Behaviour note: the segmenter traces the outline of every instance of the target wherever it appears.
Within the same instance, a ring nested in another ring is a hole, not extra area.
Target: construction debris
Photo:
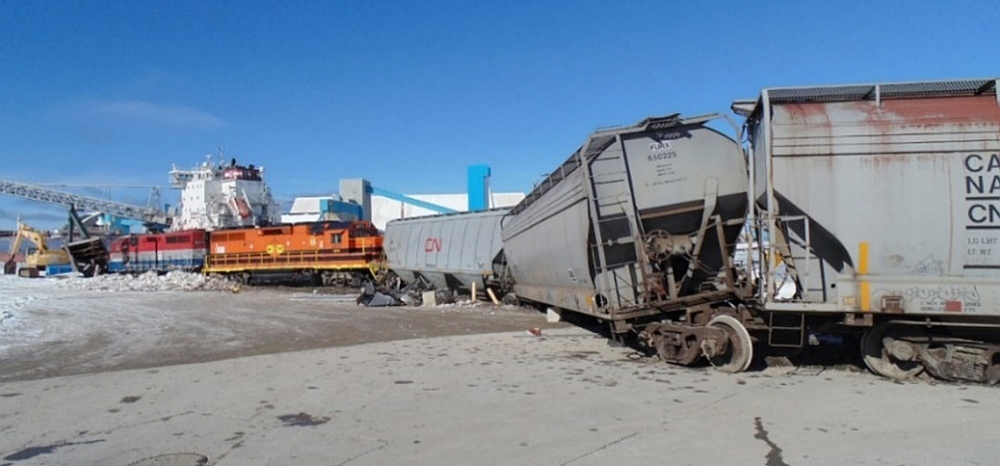
[[[377,307],[398,306],[406,304],[396,294],[384,287],[376,287],[376,285],[370,282],[365,282],[360,295],[357,299],[357,303],[369,307]]]

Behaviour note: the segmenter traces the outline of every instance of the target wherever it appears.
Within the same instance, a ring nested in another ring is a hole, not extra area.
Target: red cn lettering
[[[440,238],[428,237],[425,242],[425,252],[439,252],[442,248],[442,239]]]

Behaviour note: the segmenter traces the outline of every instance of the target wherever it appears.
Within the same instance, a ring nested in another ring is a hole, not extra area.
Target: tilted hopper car
[[[740,145],[707,123],[727,120],[719,115],[688,117],[672,115],[640,121],[637,125],[596,132],[574,154],[510,211],[502,226],[504,248],[518,296],[553,308],[586,314],[610,323],[611,331],[619,340],[637,335],[657,349],[661,357],[671,362],[691,364],[706,354],[727,370],[745,370],[752,358],[752,342],[731,305],[737,286],[731,259],[738,237],[745,224],[748,205],[746,164]]]
[[[996,79],[764,89],[757,99],[733,103],[733,110],[747,119],[741,130],[733,124],[733,134],[747,139],[743,146],[719,130],[727,119],[720,116],[650,118],[632,126],[599,131],[502,218],[503,256],[517,296],[558,313],[579,312],[606,322],[615,339],[645,345],[670,362],[688,365],[704,359],[723,371],[747,369],[755,347],[802,348],[810,332],[860,335],[864,362],[874,372],[893,378],[911,377],[924,370],[941,379],[1000,383],[1000,106]],[[440,223],[462,222],[462,215],[437,217]]]

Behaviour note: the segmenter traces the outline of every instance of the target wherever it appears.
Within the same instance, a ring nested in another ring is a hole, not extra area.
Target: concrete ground
[[[452,305],[429,308],[366,308],[355,305],[356,296],[313,293],[311,288],[244,288],[239,294],[226,291],[96,291],[79,288],[81,283],[47,279],[26,279],[0,275],[0,358],[3,362],[0,382],[114,370],[154,367],[381,341],[518,330],[545,325],[544,316],[532,310],[517,307],[469,306]]]
[[[775,368],[731,376],[703,369],[676,368],[606,344],[605,340],[579,328],[544,328],[540,338],[520,330],[447,336],[410,334],[371,343],[343,340],[343,345],[241,357],[222,355],[215,361],[176,365],[120,370],[91,362],[77,375],[35,378],[41,371],[0,383],[0,466],[55,465],[128,465],[161,455],[159,465],[181,453],[204,455],[210,465],[383,465],[502,464],[535,465],[657,464],[812,465],[910,465],[995,464],[1000,454],[997,388],[921,382],[896,383],[865,373],[815,367]],[[433,318],[457,322],[467,318],[481,323],[467,328],[484,329],[492,320],[483,308],[438,312]],[[167,340],[143,346],[142,357],[202,350]],[[308,327],[324,320],[318,316],[284,319],[295,330],[281,330],[312,342]],[[223,294],[204,294],[220,301],[209,313],[257,312],[252,304],[224,304]],[[425,310],[397,310],[378,326],[397,327]],[[229,320],[218,317],[219,335],[239,334],[250,319]],[[296,293],[262,291],[257,302],[276,303]],[[49,297],[22,303],[9,313],[19,319]],[[333,313],[344,321],[375,310],[344,308]],[[526,324],[541,324],[543,315],[510,311]],[[27,347],[8,340],[1,366],[6,373],[12,349]],[[149,305],[167,313],[171,308],[152,299]],[[111,334],[118,323],[108,322],[105,330]]]

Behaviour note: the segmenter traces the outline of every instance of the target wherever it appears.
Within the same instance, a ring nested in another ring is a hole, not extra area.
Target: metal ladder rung
[[[614,172],[609,172],[598,174],[592,175],[591,178],[595,180],[603,178],[607,178],[613,176],[623,176],[628,174],[624,171],[616,171]]]
[[[777,347],[800,348],[804,346],[805,342],[805,314],[799,314],[798,326],[774,326],[775,314],[773,312],[768,315],[768,343],[770,346]],[[790,337],[794,334],[797,340],[797,344],[775,342],[775,333],[781,334],[783,332]]]
[[[624,200],[620,199],[616,196],[604,196],[606,197],[596,199],[598,203],[605,201],[611,201],[613,202],[602,204],[597,205],[600,206],[609,206],[619,204],[625,204]]]
[[[606,241],[603,245],[604,247],[620,245],[632,244],[636,241],[629,239],[621,239],[617,240],[611,240],[610,242]],[[615,264],[620,266],[623,265],[627,265],[632,262],[626,262],[628,263]]]
[[[627,205],[625,202],[621,201],[618,201],[614,202],[608,202],[601,204],[597,204],[596,206],[602,209],[605,209],[617,206],[621,207]],[[615,214],[623,215],[625,215],[618,212],[615,212]],[[606,217],[609,215],[603,215]]]
[[[624,184],[626,180],[622,179],[615,179],[613,180],[594,180],[595,187],[596,186],[602,186],[620,184]]]

